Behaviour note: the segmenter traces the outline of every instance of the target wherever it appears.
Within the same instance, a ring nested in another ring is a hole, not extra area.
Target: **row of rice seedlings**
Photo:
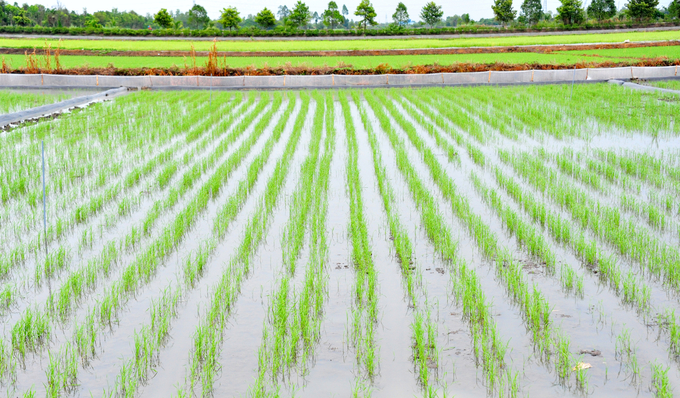
[[[655,137],[665,133],[676,135],[680,130],[680,123],[676,123],[677,109],[677,104],[667,101],[660,100],[661,96],[657,93],[651,93],[628,89],[617,85],[603,84],[595,85],[580,85],[576,94],[572,97],[568,93],[571,88],[566,85],[549,86],[552,90],[539,90],[532,88],[540,97],[536,104],[547,104],[551,102],[561,107],[570,109],[574,115],[579,115],[583,118],[592,117],[600,127],[604,126],[619,129],[629,133],[640,133]],[[627,117],[620,117],[623,113]]]
[[[82,222],[92,214],[99,211],[110,201],[117,196],[121,184],[117,184],[115,187],[106,189],[104,193],[90,199],[89,203],[77,208],[71,217],[58,217],[55,223],[49,227],[47,238],[48,243],[63,236],[75,223]],[[27,256],[28,252],[41,248],[44,240],[39,232],[36,245],[31,245],[21,244],[13,249],[10,256],[0,254],[0,277],[6,277],[11,269],[17,265],[23,263]],[[145,169],[151,171],[160,160],[172,155],[166,151],[163,158],[157,157],[150,162],[146,164]]]
[[[577,157],[572,150],[566,150],[561,154],[551,155],[541,149],[538,153],[544,160],[555,158],[559,169],[575,179],[584,183],[588,186],[611,197],[613,194],[612,189],[605,182],[601,180],[598,173],[582,168],[577,162]],[[627,194],[625,189],[621,195],[621,207],[625,210],[644,219],[650,227],[659,230],[665,230],[667,226],[665,210],[659,208],[650,201],[643,203],[639,203],[634,196]],[[650,196],[655,196],[651,191]]]
[[[333,103],[332,95],[329,91],[325,99],[316,91],[313,96],[317,105],[313,120],[312,131],[312,138],[309,149],[310,153],[301,166],[301,176],[293,198],[309,197],[309,201],[292,201],[291,206],[308,206],[311,211],[308,222],[300,220],[303,209],[293,210],[284,231],[283,245],[293,245],[292,250],[283,250],[284,267],[281,271],[280,281],[272,293],[268,319],[264,319],[262,342],[258,352],[258,375],[250,391],[251,396],[270,396],[272,391],[278,390],[277,382],[280,375],[285,374],[295,365],[299,365],[299,373],[305,375],[307,362],[314,355],[314,349],[319,337],[327,284],[325,269],[327,250],[325,225],[328,207],[327,194],[331,163],[335,141],[335,128],[330,125],[334,116],[332,109]],[[300,292],[296,292],[291,285],[291,279],[294,274],[291,270],[297,260],[296,243],[285,235],[295,228],[296,233],[305,234],[306,226],[309,230],[310,254]],[[327,123],[324,150],[320,153],[324,116]],[[292,228],[291,226],[299,223],[303,224]]]
[[[347,325],[350,341],[348,342],[354,348],[359,380],[354,384],[353,396],[359,396],[364,389],[362,381],[367,380],[370,384],[378,372],[379,368],[375,326],[378,314],[377,280],[377,272],[373,263],[364,213],[364,207],[356,148],[356,134],[347,101],[347,94],[343,92],[339,96],[344,118],[348,147],[347,169],[346,174],[348,191],[350,215],[348,230],[352,244],[352,260],[354,271],[353,299],[352,305],[347,314]],[[369,395],[370,391],[362,393]]]
[[[559,271],[555,254],[548,243],[543,236],[541,231],[536,228],[530,223],[523,220],[521,216],[517,213],[509,206],[503,203],[502,199],[498,193],[491,187],[487,187],[476,174],[472,171],[470,178],[475,188],[483,199],[496,213],[500,218],[504,225],[517,239],[520,245],[524,246],[529,253],[543,261],[549,275],[553,276],[558,272],[560,282],[564,290],[568,292],[573,292],[578,296],[583,297],[583,276],[579,277],[575,270],[568,263],[563,263],[559,265]]]
[[[153,134],[142,134],[147,130],[171,123],[168,119],[155,117],[161,108],[154,108],[151,102],[131,103],[121,98],[122,106],[100,105],[86,112],[72,113],[51,123],[40,123],[22,131],[29,137],[28,142],[33,143],[42,139],[47,140],[47,149],[50,153],[49,177],[52,182],[46,193],[63,195],[65,189],[78,187],[98,170],[111,173],[110,155],[120,153],[114,144],[119,144],[121,137],[117,137],[113,142],[99,142],[95,137],[107,130],[119,131],[124,130],[126,139],[144,142],[155,139],[166,130],[162,129]],[[5,161],[9,167],[4,177],[9,181],[20,184],[22,194],[42,193],[41,183],[33,176],[40,175],[40,163],[32,160],[40,157],[40,148],[30,145],[17,147],[24,149],[10,154]],[[140,108],[148,110],[136,122],[140,128],[133,129],[121,119],[121,115]],[[90,124],[90,118],[100,118],[102,122]],[[54,150],[58,147],[66,147],[70,150]],[[132,148],[128,148],[128,155],[135,152]],[[12,196],[2,195],[8,201]],[[83,134],[91,139],[83,140]],[[135,149],[142,149],[138,143]],[[102,180],[98,174],[97,181]],[[72,140],[76,136],[80,140]],[[107,136],[112,133],[106,132]]]
[[[392,240],[405,283],[407,296],[414,311],[411,324],[413,359],[420,384],[426,392],[431,393],[440,367],[439,360],[440,353],[437,344],[437,324],[432,321],[430,310],[427,300],[426,291],[420,289],[424,296],[424,305],[418,302],[416,295],[416,287],[423,284],[417,281],[412,263],[413,253],[412,245],[407,232],[399,220],[399,216],[396,211],[394,192],[387,178],[376,138],[359,98],[357,93],[353,93],[354,100],[358,107],[362,121],[367,132],[372,152],[374,169],[385,212],[386,212]],[[348,161],[348,173],[353,173],[354,177],[351,181],[348,174],[348,184],[354,182],[354,186],[350,185],[350,189],[360,189],[358,166],[357,168],[358,150],[355,129],[352,121],[346,94],[342,92],[341,101],[345,120],[350,157]],[[418,279],[423,276],[418,273]]]
[[[305,92],[301,92],[302,108],[295,121],[293,132],[282,157],[278,162],[272,176],[267,183],[263,199],[253,215],[248,221],[242,236],[244,237],[235,254],[228,263],[218,283],[211,289],[209,306],[201,315],[193,339],[193,348],[190,354],[188,375],[184,386],[178,387],[177,396],[191,395],[199,382],[204,396],[212,391],[214,379],[219,368],[217,359],[220,354],[223,338],[223,332],[232,307],[239,294],[242,282],[249,274],[253,254],[266,235],[270,219],[284,184],[298,143],[309,106],[309,99]],[[226,227],[225,223],[216,221],[215,226]],[[233,214],[230,210],[226,215]],[[219,232],[220,236],[225,232]]]
[[[535,198],[533,194],[519,185],[516,181],[504,174],[499,167],[495,167],[494,174],[497,182],[505,191],[535,222],[544,227],[547,232],[558,242],[567,245],[584,261],[585,266],[591,269],[597,269],[600,281],[608,285],[617,295],[621,294],[624,303],[634,304],[643,315],[650,313],[651,299],[651,290],[647,284],[630,270],[624,274],[614,257],[605,255],[598,249],[595,241],[587,238],[582,230],[577,229],[568,219],[564,218],[557,212],[551,211],[546,203]]]
[[[513,155],[500,150],[501,159],[512,166],[516,172],[560,206],[571,213],[574,220],[580,224],[582,228],[588,228],[599,237],[616,247],[620,253],[635,259],[650,274],[662,279],[664,285],[675,289],[678,284],[677,274],[679,257],[676,249],[660,242],[650,236],[648,232],[631,222],[619,223],[615,210],[596,201],[575,187],[562,181],[552,182],[546,175],[545,169],[540,161],[525,153]],[[668,310],[660,316],[659,327],[669,335],[669,349],[673,356],[680,356],[680,326],[673,310]],[[628,289],[630,295],[640,297],[642,302],[649,301],[644,287],[638,287],[634,279],[626,277],[623,289]],[[595,245],[591,243],[592,249],[586,252],[586,261],[591,261],[599,266],[601,263],[597,256]]]
[[[271,155],[274,145],[279,141],[284,128],[292,113],[295,103],[294,97],[290,94],[288,105],[274,128],[274,132],[268,139],[262,151],[250,165],[245,179],[240,182],[237,190],[220,209],[214,222],[213,235],[201,243],[197,251],[189,255],[177,278],[181,283],[179,287],[171,285],[163,291],[162,297],[151,305],[150,312],[151,318],[149,323],[141,327],[140,332],[135,332],[135,346],[134,355],[122,365],[111,393],[124,396],[134,396],[139,388],[150,376],[158,365],[158,354],[167,342],[172,320],[182,299],[192,290],[203,275],[205,265],[219,243],[223,238],[231,222],[239,211],[256,182],[263,167]]]
[[[255,103],[255,96],[249,96],[245,106],[248,111],[236,126],[232,129],[231,133],[216,146],[210,154],[197,163],[190,169],[184,172],[176,187],[172,189],[166,199],[156,201],[143,222],[142,232],[147,233],[154,225],[157,220],[163,212],[173,208],[178,201],[186,192],[192,188],[194,184],[206,170],[213,166],[230,148],[253,122],[265,109],[268,104],[269,100],[260,100],[253,108],[252,104]],[[232,113],[227,119],[223,125],[224,129],[218,128],[219,130],[223,131],[234,123],[238,115]],[[259,133],[250,137],[248,142],[252,143],[259,137]],[[271,116],[273,109],[265,114]],[[278,95],[276,101],[280,101]]]
[[[127,277],[128,271],[139,273],[140,268],[150,266],[142,264],[138,261],[124,272],[122,280],[117,281],[109,291],[108,297],[104,298],[104,305],[99,305],[87,315],[86,323],[76,327],[73,340],[77,342],[78,353],[85,364],[90,358],[95,355],[95,343],[97,339],[97,330],[92,330],[92,323],[98,321],[103,326],[111,324],[111,317],[115,315],[114,313],[121,309],[121,304],[114,303],[117,301],[126,301],[125,295],[133,293],[135,288],[130,285],[130,278]],[[144,355],[136,354],[135,359],[134,368],[129,367],[124,367],[120,375],[120,381],[117,386],[124,389],[135,385],[138,379],[144,380],[149,371],[148,367],[156,363],[149,359],[150,353],[158,351],[160,343],[165,335],[159,337],[154,340],[149,338],[149,334],[156,333],[167,333],[167,328],[160,329],[152,327],[145,332],[148,334],[141,334],[145,339],[136,338],[136,343],[139,347],[140,341],[144,340],[147,344],[142,345],[146,348]],[[211,192],[212,197],[217,194],[218,187],[214,185],[223,182],[227,177],[221,177],[221,182],[216,182],[211,185],[207,184],[201,189],[207,193],[203,195],[199,193],[198,197],[193,201],[198,201],[203,208],[207,205],[208,192]],[[270,121],[273,113],[281,102],[280,95],[276,95],[275,106],[260,121],[256,127],[254,135],[259,131],[261,133]],[[169,243],[167,250],[177,246],[183,234],[167,229],[164,232],[167,238],[168,232],[176,240]],[[233,162],[240,162],[250,149],[250,148],[239,154],[238,150],[232,157],[231,160],[237,159]],[[148,259],[154,255],[153,252],[159,249],[158,245],[167,242],[159,241],[146,252]],[[175,220],[174,226],[177,227],[178,222],[183,223],[188,220],[180,220],[181,213]],[[151,275],[151,271],[144,270],[146,274],[143,281],[148,281]],[[173,291],[173,297],[179,297],[182,293],[179,291]],[[168,323],[171,313],[167,313],[163,317]],[[190,211],[195,214],[191,204],[185,211]],[[168,311],[174,311],[176,305],[171,308],[164,308]],[[159,343],[150,347],[149,344],[154,341]],[[232,163],[230,169],[233,170],[237,165]],[[181,225],[182,228],[190,229],[190,226]],[[130,369],[135,369],[137,373],[131,373]],[[236,156],[240,155],[240,159],[233,158]],[[155,348],[155,351],[149,351],[150,348]],[[82,349],[84,343],[86,350]],[[269,152],[260,154],[263,156]],[[137,269],[132,268],[136,265]],[[214,174],[211,179],[215,178]],[[187,221],[191,222],[192,218]]]
[[[452,94],[456,94],[454,98],[465,98],[466,101],[456,102],[470,113],[502,135],[512,140],[517,141],[520,137],[519,132],[521,125],[514,117],[514,112],[511,110],[515,104],[511,96],[496,87],[476,87],[472,88],[462,88],[460,92],[451,92],[451,90],[445,90]]]
[[[529,206],[532,208],[528,212],[532,215],[535,221],[546,225],[546,219],[551,232],[559,231],[558,235],[552,234],[558,241],[573,238],[572,246],[582,258],[587,256],[596,263],[605,264],[605,272],[600,274],[601,279],[608,280],[617,293],[621,292],[624,303],[632,303],[638,306],[639,310],[645,315],[650,312],[650,289],[645,283],[629,271],[624,278],[615,261],[610,258],[600,256],[593,242],[587,243],[582,232],[579,237],[572,231],[568,221],[561,219],[559,215],[549,214],[544,207]],[[664,322],[670,326],[668,330],[672,341],[679,342],[680,335],[677,320],[673,312],[668,311],[660,317],[659,323]],[[587,390],[587,380],[585,369],[577,367],[575,373],[576,382],[582,389]],[[514,198],[519,201],[526,199],[531,203],[531,193],[521,190],[515,183]],[[639,374],[639,368],[635,355],[628,357],[626,362],[635,374]],[[668,386],[667,374],[659,372],[657,384],[662,386],[660,391],[665,391],[663,386]],[[555,349],[564,351],[564,341],[558,342]],[[500,169],[496,167],[497,179],[502,176]],[[563,374],[568,370],[568,366],[561,366]],[[505,187],[507,180],[499,181],[500,185]],[[676,355],[671,348],[670,355]]]
[[[301,187],[294,192],[289,201],[289,206],[290,210],[289,221],[284,230],[282,245],[283,255],[283,263],[288,272],[291,276],[295,274],[295,265],[303,244],[308,217],[309,212],[312,205],[313,193],[313,182],[315,178],[319,156],[308,157],[302,165],[299,184]],[[314,93],[314,98],[317,105],[313,120],[312,131],[312,141],[310,145],[314,148],[320,146],[324,117],[324,102],[318,93]]]
[[[393,104],[381,92],[377,94],[382,100],[383,106],[389,110],[391,115],[405,132],[410,141],[421,154],[424,162],[429,169],[432,177],[444,196],[450,200],[454,212],[468,228],[484,254],[491,259],[495,259],[497,275],[505,284],[509,295],[517,304],[531,333],[536,348],[542,358],[551,359],[562,382],[568,382],[571,369],[567,364],[574,362],[573,355],[568,352],[554,349],[561,344],[569,345],[569,339],[552,325],[550,318],[550,304],[535,284],[531,288],[521,267],[514,262],[512,256],[507,249],[498,246],[496,237],[478,215],[473,213],[466,198],[456,192],[455,184],[448,176],[435,156],[418,135],[413,125],[409,123]],[[383,129],[387,134],[393,146],[401,158],[398,165],[408,180],[415,179],[416,174],[408,159],[403,144],[397,136],[386,114],[371,95],[367,95],[369,104],[373,103],[373,107]],[[577,388],[582,389],[587,387],[577,378]]]
[[[12,113],[49,104],[60,102],[65,100],[71,98],[71,95],[65,93],[53,94],[26,92],[14,92],[7,90],[0,90],[0,114]]]
[[[663,155],[659,154],[657,159],[646,153],[638,153],[625,151],[619,154],[613,151],[595,150],[594,155],[599,161],[592,159],[587,160],[590,168],[591,163],[611,180],[612,178],[625,179],[631,177],[657,188],[660,192],[658,197],[650,199],[666,209],[667,213],[674,213],[676,207],[675,215],[680,214],[680,208],[676,202],[677,198],[680,194],[680,168],[674,162],[674,154]],[[663,190],[669,192],[660,197]],[[637,192],[641,191],[639,182]]]
[[[505,362],[507,344],[502,341],[493,318],[490,304],[484,295],[476,272],[468,267],[457,253],[457,245],[453,240],[446,226],[446,222],[439,213],[434,199],[426,188],[411,164],[403,143],[397,136],[386,113],[379,104],[387,100],[383,97],[375,97],[368,92],[364,92],[367,101],[376,115],[382,129],[387,135],[396,155],[398,168],[405,178],[415,202],[421,210],[421,218],[429,239],[444,258],[451,263],[451,272],[456,300],[463,310],[464,318],[468,323],[473,339],[472,343],[476,360],[484,374],[486,387],[497,394],[515,396],[519,388],[518,381],[518,374],[514,373]]]
[[[552,158],[556,163],[559,170],[577,180],[582,182],[586,185],[595,190],[605,194],[609,194],[608,186],[603,182],[598,174],[582,167],[578,164],[578,160],[576,155],[572,149],[566,149],[559,153],[554,155],[550,155],[546,152],[544,152],[548,158]]]
[[[90,260],[85,267],[81,267],[77,272],[70,274],[67,280],[62,284],[62,288],[58,290],[59,294],[58,302],[59,307],[56,311],[63,320],[68,312],[68,307],[77,302],[71,294],[71,292],[77,292],[76,299],[82,297],[86,290],[90,290],[97,282],[97,276],[99,272],[108,275],[110,268],[120,253],[113,242],[109,242],[104,248],[101,255]],[[121,216],[121,211],[126,212],[131,211],[131,207],[140,201],[140,197],[132,197],[133,202],[127,198],[124,198],[120,201],[116,215]],[[91,245],[93,241],[93,232],[91,227],[83,230],[83,236],[81,239],[81,245]],[[38,286],[42,280],[40,278],[43,271],[49,271],[50,267],[45,268],[41,262],[39,262],[35,272],[36,276],[35,279]],[[48,308],[54,309],[54,301],[55,296],[50,295],[48,304],[52,305]],[[65,268],[69,265],[66,261],[59,262],[59,269]],[[15,294],[12,297],[15,301],[19,296]],[[125,241],[129,241],[130,235],[126,235]],[[48,272],[45,276],[52,277],[51,273]],[[154,161],[158,161],[160,157],[156,157]],[[49,265],[50,259],[45,263]],[[173,152],[165,151],[165,154]],[[63,250],[57,252],[62,254]],[[133,232],[137,230],[133,227]],[[65,285],[69,289],[64,289]],[[61,254],[62,261],[64,256]],[[167,158],[168,155],[163,155]]]
[[[119,240],[112,240],[104,244],[102,251],[91,259],[84,265],[69,275],[62,283],[54,295],[50,296],[47,306],[64,322],[75,306],[79,304],[82,297],[96,287],[100,277],[109,275],[113,267],[123,254],[125,249],[136,248],[143,238],[150,236],[152,230],[149,219],[155,221],[165,211],[169,211],[169,208],[162,208],[161,204],[167,203],[171,197],[173,205],[187,193],[188,186],[192,186],[202,175],[210,170],[207,164],[199,162],[201,173],[191,173],[191,179],[185,177],[181,182],[168,193],[166,199],[160,199],[155,202],[153,207],[149,210],[141,223],[132,227],[129,233]],[[236,128],[225,141],[232,143],[243,133],[247,126],[242,125]],[[214,164],[221,153],[213,152],[208,157],[213,159],[210,165]],[[246,115],[247,120],[255,117],[254,112]],[[224,125],[225,129],[230,125]]]
[[[594,153],[597,158],[615,167],[624,173],[650,183],[656,187],[661,188],[665,186],[667,181],[664,177],[680,182],[680,168],[674,154],[662,152],[653,156],[647,153],[641,153],[628,150],[617,153],[613,150],[595,150]]]
[[[89,310],[84,320],[74,327],[73,339],[83,362],[86,363],[94,353],[94,345],[96,341],[96,337],[101,331],[97,325],[110,325],[117,313],[122,310],[124,304],[140,287],[149,282],[158,266],[177,246],[191,227],[200,213],[205,209],[211,197],[215,197],[223,184],[234,169],[239,165],[256,140],[252,139],[243,143],[240,148],[225,161],[220,166],[201,188],[193,200],[175,218],[161,233],[159,237],[132,262],[122,273],[121,278],[108,287],[104,297],[97,301],[94,307]],[[39,335],[27,335],[28,344],[33,350],[43,347],[46,341]],[[30,322],[30,314],[27,310],[18,323],[25,322],[26,317]],[[260,130],[256,129],[254,136],[260,135],[264,126],[259,126]],[[47,319],[50,312],[48,308],[44,317]],[[263,118],[264,123],[268,123],[268,118]],[[13,346],[19,343],[13,340]],[[22,352],[21,359],[26,354]]]
[[[582,228],[588,228],[595,234],[616,247],[620,253],[636,260],[652,275],[662,279],[667,286],[677,288],[680,284],[680,251],[656,238],[646,229],[632,221],[622,219],[620,209],[605,205],[594,199],[585,191],[559,177],[553,170],[546,168],[541,160],[527,153],[512,154],[500,149],[499,154],[502,161],[512,166],[515,171],[535,187],[557,203],[561,207],[570,212],[574,220],[578,222]]]
[[[133,227],[132,233],[125,236],[125,240],[118,242],[113,241],[106,243],[101,253],[88,261],[86,266],[81,268],[70,274],[66,280],[62,281],[61,288],[57,290],[58,294],[57,306],[55,303],[55,296],[49,296],[49,305],[63,320],[68,313],[69,306],[78,302],[85,292],[94,287],[98,280],[98,274],[108,275],[113,264],[120,254],[118,243],[122,244],[136,238],[131,236],[138,230]],[[113,212],[116,219],[123,215],[129,214],[134,206],[138,205],[141,199],[138,195],[130,198],[124,197],[118,204],[118,209]],[[161,162],[173,156],[176,148],[169,148],[146,164],[142,170],[144,175],[155,168]],[[80,244],[81,249],[85,246],[91,246],[93,242],[93,234],[92,227],[84,229]],[[107,227],[110,227],[116,223],[109,224],[109,217],[107,217]],[[196,148],[186,151],[191,154]],[[137,176],[141,173],[134,172]],[[75,297],[71,294],[75,292]],[[129,184],[126,188],[130,188]]]

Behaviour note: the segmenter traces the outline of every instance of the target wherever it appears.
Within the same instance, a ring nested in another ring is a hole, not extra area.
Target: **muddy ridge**
[[[456,73],[471,72],[545,70],[627,67],[635,66],[642,67],[680,66],[680,59],[669,59],[665,57],[634,59],[628,61],[618,62],[605,61],[601,62],[582,62],[571,64],[546,64],[534,63],[514,64],[498,62],[490,63],[455,63],[447,65],[430,64],[426,65],[416,65],[399,68],[393,68],[387,64],[381,64],[374,68],[355,68],[350,64],[341,64],[334,66],[320,66],[314,67],[305,65],[297,66],[287,65],[275,67],[266,67],[258,68],[254,66],[235,68],[213,64],[204,66],[175,66],[167,68],[117,68],[112,66],[96,68],[92,67],[62,68],[25,67],[13,69],[5,65],[0,72],[15,74],[49,74],[74,75],[129,76],[269,76],[294,75],[360,75],[405,74]]]

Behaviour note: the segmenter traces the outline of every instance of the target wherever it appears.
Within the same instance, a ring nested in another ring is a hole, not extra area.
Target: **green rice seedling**
[[[0,315],[4,315],[13,305],[16,301],[19,294],[18,290],[15,284],[11,283],[8,283],[0,288]]]
[[[278,162],[273,175],[267,183],[261,204],[253,216],[248,222],[244,234],[244,238],[220,280],[211,293],[211,307],[200,320],[193,338],[194,343],[190,361],[190,368],[186,387],[188,391],[193,391],[196,384],[200,381],[204,393],[211,391],[216,370],[215,365],[222,339],[222,331],[232,304],[238,295],[241,283],[248,274],[250,267],[250,257],[264,237],[268,220],[276,204],[297,145],[308,108],[308,97],[302,93],[303,105],[302,110],[297,116],[293,129],[293,133],[284,151],[284,155]],[[215,223],[221,226],[217,233],[222,236],[227,225]]]
[[[650,365],[652,374],[652,378],[651,382],[652,388],[656,397],[663,398],[669,398],[673,396],[672,389],[670,383],[668,374],[670,367],[665,367],[658,363],[651,363]]]
[[[48,255],[43,263],[39,263],[35,270],[35,274],[34,279],[37,284],[41,284],[44,278],[51,278],[66,267],[68,259],[68,253],[65,247],[61,246],[56,252],[49,253]]]
[[[387,133],[397,153],[397,165],[404,170],[403,174],[406,178],[413,196],[422,210],[421,218],[427,231],[428,237],[445,258],[453,262],[451,272],[457,299],[461,300],[463,309],[470,326],[474,344],[474,350],[487,380],[486,385],[491,391],[498,390],[505,390],[510,386],[515,389],[518,384],[505,381],[516,379],[504,363],[505,347],[500,341],[497,330],[490,314],[490,306],[487,304],[475,273],[469,270],[456,254],[457,245],[453,243],[447,229],[438,212],[431,196],[424,188],[416,173],[406,167],[413,167],[406,160],[405,151],[395,138],[394,133],[372,97],[365,94],[368,103],[377,115],[383,129]],[[369,138],[374,154],[374,159],[380,159],[374,134],[364,111],[359,107],[363,122],[369,134]],[[354,101],[359,104],[358,93],[353,93]],[[516,391],[509,391],[509,395],[514,395]],[[376,164],[375,170],[382,170]]]
[[[52,331],[49,320],[46,315],[42,314],[39,310],[29,307],[25,311],[19,320],[11,329],[11,335],[12,347],[23,360],[28,352],[36,352],[49,342]]]
[[[628,220],[622,220],[619,210],[613,207],[604,205],[591,198],[589,194],[569,183],[558,179],[554,172],[545,168],[543,163],[527,154],[514,155],[502,154],[501,159],[509,164],[523,177],[538,189],[545,193],[562,207],[569,211],[582,227],[590,229],[594,233],[617,247],[622,254],[630,256],[647,269],[650,273],[664,278],[664,282],[669,286],[674,286],[680,283],[677,264],[680,260],[680,252],[675,248],[661,242],[648,231],[635,222]],[[591,253],[587,253],[587,257],[594,257]]]

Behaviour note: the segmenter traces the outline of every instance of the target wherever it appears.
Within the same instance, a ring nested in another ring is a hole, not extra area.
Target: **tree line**
[[[263,9],[255,15],[242,16],[236,7],[230,6],[223,8],[217,20],[212,20],[203,6],[195,4],[186,12],[162,9],[154,15],[148,14],[144,16],[131,11],[98,11],[91,14],[85,9],[81,12],[66,9],[58,1],[56,7],[48,8],[41,5],[13,5],[0,0],[0,26],[105,29],[111,28],[142,29],[158,28],[163,29],[213,30],[217,29],[232,30],[254,29],[283,31],[306,29],[355,29],[365,31],[378,24],[376,11],[370,0],[362,0],[352,13],[345,5],[340,6],[334,1],[330,1],[325,10],[312,12],[307,4],[299,0],[290,8],[285,5],[279,6],[277,10]],[[475,21],[466,14],[445,17],[442,7],[433,1],[428,2],[413,18],[403,1],[397,4],[390,23],[381,24],[384,30],[397,32],[402,29],[424,27],[435,28],[471,25],[533,26],[560,22],[565,25],[576,26],[591,21],[623,21],[628,20],[637,22],[680,19],[680,0],[672,0],[668,6],[659,8],[659,0],[628,0],[622,9],[617,9],[616,0],[592,0],[586,8],[580,0],[561,0],[556,14],[543,10],[541,0],[523,0],[518,10],[514,8],[513,0],[494,0],[492,7],[494,18]]]

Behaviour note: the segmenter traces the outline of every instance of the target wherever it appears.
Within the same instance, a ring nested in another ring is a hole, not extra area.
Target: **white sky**
[[[147,13],[155,14],[160,8],[175,10],[187,11],[194,3],[190,0],[149,0],[143,1],[133,0],[102,1],[94,3],[89,0],[61,0],[62,5],[71,10],[81,11],[83,7],[87,7],[89,13],[104,10],[111,10],[114,6],[121,10],[133,10],[143,15]],[[286,4],[290,9],[297,0],[262,0],[255,2],[244,0],[197,0],[196,2],[206,8],[212,19],[217,19],[221,9],[227,6],[235,6],[240,12],[242,17],[259,12],[262,8],[266,7],[275,12],[279,5]],[[457,14],[469,13],[472,19],[489,18],[493,16],[491,8],[492,0],[435,0],[436,4],[443,5],[444,17]],[[391,16],[400,0],[371,0],[377,12],[379,22],[391,21]],[[420,9],[430,0],[402,0],[407,7],[412,20],[419,20]],[[361,0],[335,0],[340,9],[346,3],[352,19],[354,11]],[[306,4],[310,7],[311,12],[320,12],[326,8],[328,1],[315,1],[307,0]],[[38,3],[50,7],[56,6],[56,0],[8,0],[11,4],[15,1],[22,3],[27,2],[31,4]],[[548,10],[554,11],[559,4],[559,0],[547,0]],[[514,0],[514,8],[518,10],[522,0]],[[672,0],[660,0],[660,6],[666,6]],[[616,0],[619,8],[625,4],[627,0]],[[588,5],[589,0],[583,2]]]

